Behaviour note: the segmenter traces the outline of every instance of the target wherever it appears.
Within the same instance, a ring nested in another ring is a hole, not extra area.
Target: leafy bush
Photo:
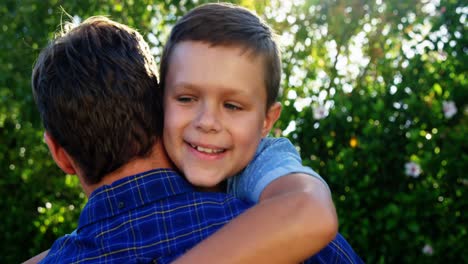
[[[468,168],[467,135],[467,117],[466,38],[463,23],[468,15],[455,3],[441,1],[440,6],[418,3],[403,4],[397,1],[385,1],[384,5],[368,5],[366,14],[354,14],[356,4],[346,7],[342,4],[310,8],[316,10],[317,26],[328,24],[326,34],[312,34],[314,27],[295,34],[294,44],[286,49],[286,83],[283,101],[285,107],[280,125],[282,132],[295,141],[306,163],[317,170],[329,182],[340,219],[340,230],[368,263],[455,263],[468,262],[462,241],[467,240],[467,216],[464,212],[468,206],[466,191],[468,180],[465,173]],[[301,44],[307,47],[304,52],[309,53],[303,61],[297,59]],[[294,68],[299,67],[310,70],[301,76]],[[340,9],[341,15],[330,15]],[[386,20],[391,24],[380,24]],[[363,17],[355,20],[354,16]]]

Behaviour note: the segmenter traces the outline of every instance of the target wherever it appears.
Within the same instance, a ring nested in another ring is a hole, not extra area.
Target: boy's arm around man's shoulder
[[[267,186],[261,195],[259,203],[245,212],[181,257],[174,263],[298,263],[317,253],[335,237],[337,232],[337,221],[336,212],[328,188],[322,181],[307,174],[296,173],[283,176],[275,180]]]
[[[301,173],[294,173],[279,178],[275,180],[267,186],[260,196],[260,204],[273,199],[279,202],[287,197],[292,196],[297,203],[295,208],[291,209],[287,223],[292,226],[286,227],[285,235],[288,236],[288,247],[287,252],[282,252],[285,254],[301,256],[300,260],[303,260],[317,253],[324,247],[334,239],[338,231],[338,221],[335,207],[329,189],[322,180],[307,174]],[[284,207],[289,205],[283,202]]]
[[[34,264],[38,263],[43,259],[45,258],[49,251],[50,250],[45,250],[47,251],[44,251],[37,255],[29,259],[22,263],[25,264]]]

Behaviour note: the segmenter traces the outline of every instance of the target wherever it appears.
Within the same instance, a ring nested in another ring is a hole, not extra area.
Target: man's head
[[[114,171],[134,158],[146,156],[162,133],[162,125],[163,119],[161,97],[157,79],[157,70],[154,60],[146,43],[138,32],[126,26],[102,17],[91,17],[73,29],[70,25],[41,52],[33,70],[32,81],[33,94],[46,131],[46,140],[49,145],[51,139],[64,149],[84,174],[86,183],[93,184],[100,182],[103,176]]]
[[[213,186],[243,169],[251,160],[262,137],[268,134],[272,126],[279,116],[281,107],[276,101],[279,86],[280,72],[280,65],[278,52],[271,29],[261,21],[259,17],[244,8],[220,4],[208,4],[194,9],[188,13],[176,24],[171,33],[162,56],[161,76],[164,93],[164,103],[165,113],[163,137],[167,152],[174,163],[185,175],[192,184],[208,187]]]

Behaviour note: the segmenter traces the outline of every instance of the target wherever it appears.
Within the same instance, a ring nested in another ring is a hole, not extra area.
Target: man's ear
[[[262,130],[262,137],[264,137],[268,135],[274,124],[278,119],[280,116],[282,107],[280,103],[279,102],[275,102],[275,103],[271,105],[267,111]]]
[[[46,131],[44,134],[44,138],[46,143],[53,158],[56,163],[65,173],[70,174],[76,174],[76,171],[73,160],[71,158],[65,150],[65,149],[60,146],[50,134]]]

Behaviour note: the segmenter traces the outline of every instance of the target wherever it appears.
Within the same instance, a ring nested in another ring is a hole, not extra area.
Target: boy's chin
[[[225,192],[226,190],[226,181],[224,178],[220,177],[208,177],[202,178],[198,177],[194,178],[189,176],[186,177],[189,182],[198,190],[200,191],[217,192]]]
[[[220,182],[224,180],[223,174],[213,169],[200,166],[186,166],[181,169],[182,173],[189,182],[193,185],[199,187],[213,187],[220,183]]]

